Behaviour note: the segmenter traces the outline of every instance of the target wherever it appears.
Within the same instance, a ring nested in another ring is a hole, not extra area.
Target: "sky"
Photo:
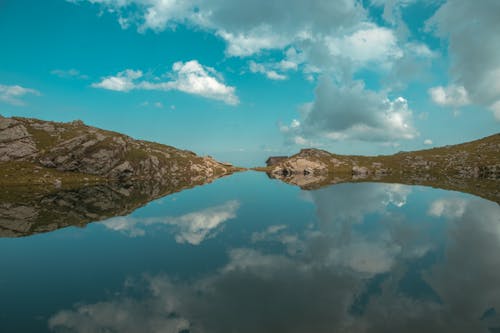
[[[314,147],[342,154],[378,155],[459,143],[500,132],[500,1],[496,0],[307,0],[0,0],[0,115],[30,117],[56,121],[83,120],[86,124],[120,132],[136,138],[163,143],[244,166],[263,165],[268,156],[294,154],[302,148]]]

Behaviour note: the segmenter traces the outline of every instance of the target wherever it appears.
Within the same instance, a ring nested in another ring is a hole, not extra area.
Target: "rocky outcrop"
[[[37,151],[36,145],[32,137],[23,124],[14,119],[0,117],[0,162],[3,162],[13,160],[24,160],[32,158],[36,155]]]
[[[280,162],[287,159],[289,157],[287,156],[271,156],[266,161],[266,165],[269,166],[267,167],[276,165]]]
[[[299,153],[268,167],[267,172],[271,175],[278,178],[293,175],[318,175],[335,174],[348,175],[355,178],[382,177],[389,175],[417,175],[422,174],[441,175],[449,177],[468,178],[477,178],[500,179],[500,133],[485,138],[462,144],[412,152],[402,152],[387,156],[353,156],[332,154],[324,150],[312,149],[303,149]]]
[[[220,163],[209,157],[200,157],[191,152],[156,143],[133,139],[125,135],[88,126],[80,121],[74,121],[70,123],[60,123],[24,118],[8,118],[0,117],[0,162],[16,162],[23,161],[30,162],[43,167],[55,169],[59,171],[78,173],[99,176],[110,179],[126,180],[131,179],[161,179],[167,177],[175,179],[180,182],[196,177],[201,179],[228,174],[236,170],[233,166]]]

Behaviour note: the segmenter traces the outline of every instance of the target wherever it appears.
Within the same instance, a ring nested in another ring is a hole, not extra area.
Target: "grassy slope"
[[[24,124],[32,136],[40,152],[40,157],[48,156],[58,153],[50,151],[50,149],[70,140],[83,135],[89,135],[89,129],[96,131],[89,136],[97,140],[99,135],[105,136],[104,139],[91,146],[87,150],[88,154],[94,153],[102,149],[112,149],[116,147],[113,140],[120,139],[126,141],[131,140],[129,136],[116,132],[110,131],[88,126],[78,121],[67,123],[54,122],[37,120],[38,119],[14,118]],[[192,159],[200,159],[195,153],[189,151],[176,149],[174,147],[153,142],[138,140],[133,141],[138,144],[128,148],[121,157],[123,161],[128,160],[133,166],[145,158],[150,154],[159,158],[160,162],[167,163],[173,161],[184,163]],[[49,124],[54,126],[58,131],[53,133],[34,128],[33,123],[38,124]],[[168,153],[169,157],[165,156]]]
[[[351,174],[353,166],[363,167],[372,170],[376,164],[376,169],[387,169],[404,173],[423,172],[431,174],[445,174],[452,175],[455,171],[455,166],[479,166],[477,167],[496,165],[500,166],[500,134],[496,134],[485,138],[466,143],[455,145],[410,152],[402,152],[392,155],[367,156],[347,155],[339,155],[330,153],[326,151],[314,149],[305,149],[295,155],[288,158],[287,161],[299,158],[309,159],[313,161],[317,161],[327,165],[328,172],[335,173],[342,173]],[[273,167],[266,167],[264,168],[254,168],[260,171],[272,171]],[[282,166],[286,161],[277,164]]]
[[[78,162],[83,157],[91,156],[101,151],[106,150],[114,153],[113,158],[119,161],[117,164],[127,161],[135,168],[140,168],[142,163],[153,155],[158,161],[157,168],[180,170],[175,176],[183,182],[192,175],[186,174],[192,164],[202,164],[205,160],[192,152],[157,143],[133,139],[123,134],[88,126],[79,121],[64,123],[25,118],[12,117],[25,126],[35,143],[39,153],[35,160],[41,160],[45,158],[54,159],[59,156],[72,155],[74,149],[82,149],[81,146],[64,148],[66,144],[85,136],[85,142],[93,141],[93,144],[86,147],[83,155],[74,157]],[[38,184],[53,183],[57,180],[67,183],[105,181],[106,176],[87,172],[76,172],[72,170],[58,171],[54,168],[45,168],[34,161],[32,162],[0,162],[0,185],[25,184]],[[214,176],[219,176],[229,171],[238,171],[238,168],[226,167],[221,167],[214,161]]]
[[[61,180],[65,187],[68,185],[86,183],[90,184],[95,183],[100,183],[106,181],[103,177],[75,172],[65,172],[56,170],[56,169],[43,167],[31,162],[23,161],[14,161],[10,162],[4,162],[0,163],[0,186],[12,186],[21,184],[25,184],[34,186],[47,185],[52,185]]]

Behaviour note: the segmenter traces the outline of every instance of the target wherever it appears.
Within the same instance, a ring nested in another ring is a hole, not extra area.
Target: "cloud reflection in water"
[[[319,222],[316,227],[295,231],[285,224],[272,225],[248,236],[248,244],[228,250],[228,261],[216,271],[194,279],[181,281],[165,275],[145,276],[127,284],[119,296],[97,303],[80,305],[56,313],[49,321],[50,327],[56,331],[95,332],[99,331],[144,332],[406,332],[488,332],[488,328],[500,327],[500,317],[496,313],[500,308],[500,207],[495,203],[472,197],[458,197],[452,192],[444,192],[443,197],[425,203],[426,208],[411,222],[409,214],[415,214],[411,194],[410,187],[379,184],[347,184],[343,186],[334,186],[307,194],[316,207]],[[224,211],[221,207],[237,209],[238,204],[229,202],[212,211]],[[284,251],[270,250],[269,243],[280,243]],[[445,227],[437,232],[436,225]]]

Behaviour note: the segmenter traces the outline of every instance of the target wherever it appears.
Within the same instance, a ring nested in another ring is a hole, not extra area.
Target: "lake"
[[[420,186],[378,183],[344,183],[308,191],[268,178],[264,173],[246,172],[222,178],[208,184],[158,198],[139,208],[116,200],[116,211],[128,213],[88,224],[95,215],[87,213],[85,221],[77,217],[81,207],[60,204],[50,219],[57,220],[64,213],[65,227],[46,225],[37,229],[28,226],[22,233],[5,233],[0,240],[0,332],[293,332],[500,332],[500,204],[468,194]],[[76,202],[83,205],[97,195],[79,193]],[[21,211],[32,215],[37,213],[25,207]],[[55,202],[43,199],[39,207]],[[4,215],[14,207],[3,205]],[[71,218],[78,222],[79,227],[71,226]]]

